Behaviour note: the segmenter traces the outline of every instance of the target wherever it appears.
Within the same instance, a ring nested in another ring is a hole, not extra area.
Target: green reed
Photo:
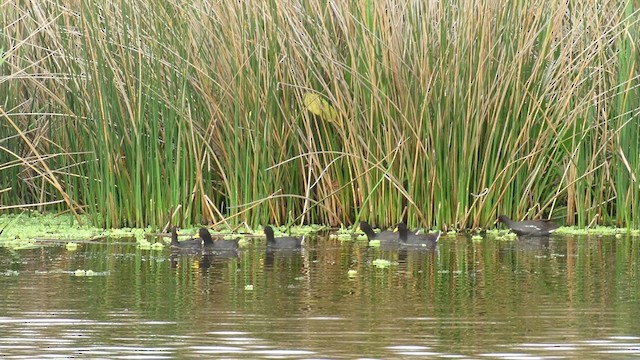
[[[365,219],[377,225],[390,226],[404,217],[412,225],[443,228],[491,227],[500,212],[516,217],[549,216],[567,224],[640,226],[638,90],[637,1],[613,1],[603,5],[586,2],[532,4],[526,1],[430,3],[286,1],[217,3],[201,2],[96,0],[39,4],[21,0],[1,5],[2,42],[0,96],[3,111],[0,126],[0,209],[15,205],[34,206],[42,210],[88,212],[96,224],[108,227],[202,223],[247,224],[311,222],[338,225]],[[304,105],[305,94],[316,94],[333,106],[335,117],[312,114]]]

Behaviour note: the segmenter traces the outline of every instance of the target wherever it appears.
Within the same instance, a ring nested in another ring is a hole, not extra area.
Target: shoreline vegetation
[[[89,215],[81,215],[84,224],[79,224],[74,216],[70,214],[55,215],[50,213],[45,215],[35,212],[26,212],[19,214],[8,214],[0,215],[0,246],[12,250],[17,250],[65,244],[68,250],[75,251],[78,244],[109,239],[118,242],[132,243],[140,250],[162,250],[171,247],[171,230],[164,231],[149,227],[145,228],[129,228],[105,229],[90,225]],[[380,239],[370,241],[359,226],[356,224],[348,227],[332,228],[318,225],[288,226],[284,225],[274,228],[276,236],[301,236],[320,237],[341,242],[363,241],[371,247],[381,247]],[[640,230],[598,226],[590,228],[571,227],[562,227],[555,231],[553,236],[568,237],[578,236],[587,237],[609,237],[617,239],[640,236]],[[240,238],[240,246],[245,247],[252,243],[266,245],[266,237],[263,228],[243,226],[231,229],[221,224],[211,230],[211,235],[216,239],[234,240]],[[451,239],[466,237],[474,241],[494,240],[503,241],[515,241],[519,237],[507,227],[489,229],[485,231],[470,231],[462,232],[450,231],[442,236]],[[180,229],[179,236],[181,240],[197,238],[199,227]],[[420,233],[430,232],[421,228]],[[532,239],[525,235],[522,239]],[[533,239],[540,239],[545,237],[533,237]],[[395,232],[392,227],[389,231]]]
[[[409,225],[445,231],[494,227],[498,213],[517,218],[550,218],[563,225],[640,228],[640,160],[639,1],[504,2],[326,1],[205,2],[85,0],[37,2],[18,0],[0,5],[0,212],[64,212],[102,228],[134,227],[159,229],[170,223],[186,227],[204,223],[230,227],[240,224],[297,224],[352,225],[363,219],[383,228],[404,219]]]

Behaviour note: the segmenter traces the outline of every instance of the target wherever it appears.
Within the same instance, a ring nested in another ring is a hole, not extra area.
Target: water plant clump
[[[379,258],[377,259],[372,260],[371,265],[379,269],[387,269],[393,266],[397,266],[400,264],[396,261],[393,261]]]
[[[487,238],[491,238],[496,240],[505,241],[512,241],[517,239],[518,238],[517,234],[514,233],[507,229],[508,230],[496,229],[490,229],[486,230],[485,235]]]
[[[569,227],[560,227],[556,232],[557,234],[566,235],[586,235],[601,236],[622,235],[640,236],[640,231],[636,229],[622,228],[609,227],[603,226],[599,226],[588,228],[581,228],[574,226]]]

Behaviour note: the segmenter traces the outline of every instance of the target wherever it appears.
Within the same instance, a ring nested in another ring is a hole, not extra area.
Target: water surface
[[[319,237],[304,251],[267,253],[261,243],[235,254],[208,255],[136,250],[135,244],[106,241],[81,245],[74,253],[59,245],[15,252],[0,248],[0,357],[13,358],[159,359],[164,358],[476,358],[499,359],[580,358],[640,358],[639,242],[637,238],[590,237],[578,238],[553,237],[545,239],[474,242],[465,238],[443,238],[436,251],[412,251],[370,248],[362,241],[339,242]],[[391,261],[389,268],[378,268],[371,263],[378,258]],[[77,269],[95,271],[94,276],[76,276]]]

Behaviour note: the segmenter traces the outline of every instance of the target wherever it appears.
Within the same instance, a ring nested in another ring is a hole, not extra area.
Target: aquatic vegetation
[[[335,230],[335,233],[338,234],[350,234],[348,235],[357,234],[365,234],[361,231],[356,231],[357,227],[357,226],[353,225],[355,226],[347,227],[341,226],[339,229]]]
[[[85,240],[100,236],[104,236],[104,230],[85,225],[79,225],[75,218],[69,215],[43,215],[37,212],[32,211],[19,214],[4,214],[0,215],[0,227],[5,227],[0,236],[0,243],[15,239],[24,239],[46,241],[47,239],[76,240]]]
[[[294,223],[350,224],[357,216],[378,223],[394,224],[406,210],[407,222],[429,228],[465,229],[491,226],[498,213],[522,216],[550,213],[564,223],[584,227],[596,223],[640,228],[640,192],[636,178],[640,172],[638,120],[636,114],[640,104],[638,36],[640,29],[633,2],[618,0],[599,2],[519,2],[500,7],[489,1],[435,6],[423,1],[394,12],[390,1],[347,2],[305,1],[305,12],[298,6],[279,6],[274,2],[201,2],[189,7],[180,2],[151,0],[114,2],[53,0],[45,2],[7,2],[0,13],[3,69],[12,69],[0,84],[0,94],[7,94],[0,110],[2,153],[7,160],[0,169],[0,211],[31,207],[58,212],[67,211],[74,217],[103,228],[136,226],[158,228],[178,218],[187,224]],[[578,17],[582,21],[574,23],[566,14]],[[148,8],[163,9],[149,16]]]
[[[353,277],[357,276],[358,272],[358,271],[354,269],[349,269],[347,273],[348,277]]]
[[[501,241],[512,241],[517,239],[518,238],[517,234],[514,233],[507,229],[506,230],[500,229],[488,229],[485,233],[486,237]]]
[[[513,241],[518,239],[518,235],[512,232],[509,231],[496,236],[497,241],[498,240],[509,241]]]
[[[33,240],[27,239],[17,237],[14,239],[8,240],[3,242],[1,245],[4,247],[9,248],[15,250],[22,250],[36,248],[40,246],[41,245],[37,245]]]
[[[367,234],[359,234],[356,236],[356,240],[363,241],[364,241],[368,240],[367,236],[365,235]]]
[[[472,241],[482,241],[484,239],[482,235],[478,234],[473,234],[471,237]]]
[[[75,276],[81,277],[82,276],[95,276],[96,274],[97,273],[90,269],[88,270],[78,269],[72,274]]]
[[[314,234],[324,229],[326,227],[321,225],[314,224],[312,225],[308,225],[294,226],[290,228],[290,234],[293,236],[304,236]]]
[[[352,234],[337,234],[337,239],[340,241],[349,241],[353,240],[353,238]]]
[[[72,274],[77,277],[88,277],[99,276],[103,276],[109,274],[106,272],[97,272],[90,269],[86,270],[82,269],[76,269]]]
[[[561,227],[555,231],[556,234],[569,235],[587,235],[606,236],[610,235],[623,234],[638,235],[639,233],[637,230],[625,229],[611,227],[597,226],[590,228],[566,227]]]
[[[342,226],[329,234],[329,238],[341,241],[351,241],[355,239],[360,240],[360,236],[363,235],[361,232],[355,231],[356,227],[355,226],[347,227]],[[366,240],[366,235],[365,238]]]
[[[91,226],[89,220],[79,224],[75,217],[69,214],[61,215],[50,214],[44,215],[37,212],[30,212],[19,214],[0,214],[0,227],[5,227],[0,236],[0,246],[8,247],[14,249],[20,249],[31,248],[49,244],[56,244],[62,241],[79,241],[96,240],[106,238],[134,238],[139,242],[144,242],[147,235],[155,232],[150,229],[132,229],[128,228],[107,230]]]
[[[392,265],[396,265],[398,264],[385,259],[376,259],[372,261],[372,265],[376,267],[377,268],[387,268],[391,266]]]
[[[381,245],[381,241],[379,240],[372,240],[368,242],[368,245],[371,247],[378,247],[378,249]]]

